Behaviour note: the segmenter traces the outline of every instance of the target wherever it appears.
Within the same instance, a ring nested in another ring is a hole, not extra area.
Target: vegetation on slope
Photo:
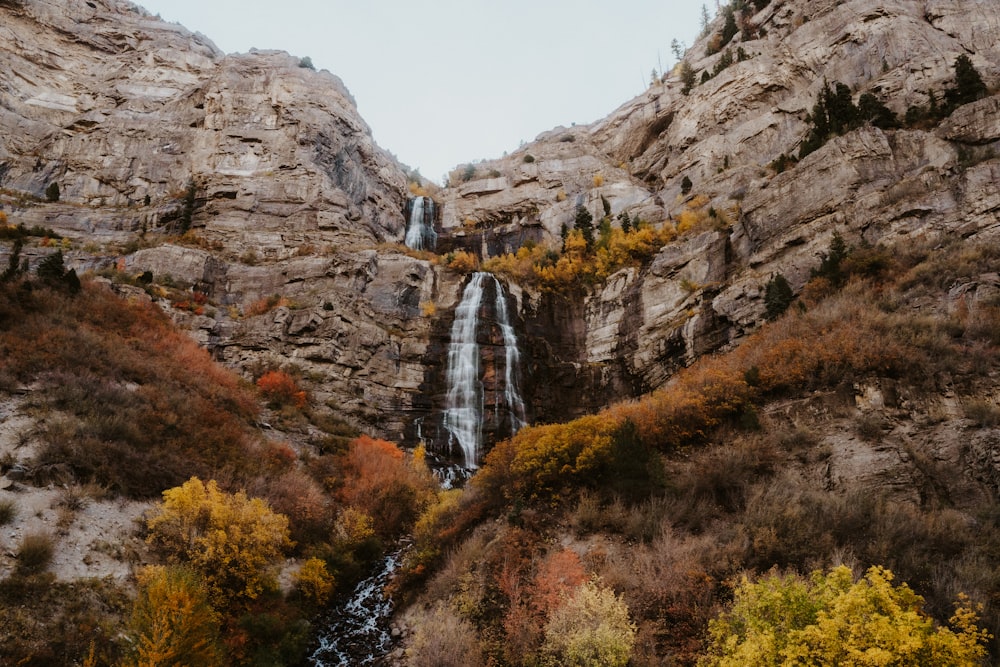
[[[0,581],[0,662],[26,665],[93,664],[159,664],[173,659],[195,664],[301,664],[312,635],[309,620],[338,591],[348,590],[388,545],[409,529],[436,488],[427,467],[389,443],[350,435],[339,420],[321,418],[295,377],[278,369],[262,369],[255,386],[218,365],[151,302],[122,300],[105,283],[87,278],[76,288],[59,276],[27,274],[20,263],[0,284],[0,392],[19,396],[20,411],[33,416],[38,426],[23,436],[32,454],[9,454],[0,465],[24,470],[24,483],[64,485],[66,502],[80,504],[84,486],[107,498],[163,499],[144,524],[150,559],[163,565],[136,572],[139,595],[133,602],[126,586],[110,581],[60,582],[50,567],[59,546],[59,533],[25,537],[16,555],[18,566]],[[257,425],[265,408],[269,420],[310,434],[293,434],[301,443],[286,442],[279,431],[261,431]],[[13,494],[3,502],[4,522],[12,521],[19,511]],[[290,556],[297,564],[284,578],[291,583],[280,589],[277,574]],[[329,436],[312,436],[323,428]]]
[[[555,615],[543,602],[551,559],[577,564],[561,585],[571,590],[592,578],[621,596],[637,629],[631,664],[694,664],[705,651],[709,623],[733,595],[727,583],[739,572],[808,572],[847,562],[858,576],[873,565],[888,568],[926,600],[923,609],[941,624],[948,622],[959,592],[984,605],[981,623],[995,636],[1000,622],[996,605],[1000,528],[994,519],[1000,509],[994,487],[969,482],[971,460],[943,460],[932,452],[937,433],[963,428],[975,435],[999,409],[977,397],[997,370],[1000,303],[947,299],[947,289],[1000,269],[1000,255],[993,246],[958,243],[932,251],[917,247],[893,258],[876,248],[832,247],[798,302],[731,352],[702,359],[654,394],[569,423],[528,427],[492,450],[479,474],[460,496],[449,494],[420,521],[402,589],[423,581],[426,607],[414,607],[412,625],[428,621],[421,609],[432,609],[436,622],[455,631],[437,643],[499,665],[545,664],[546,626]],[[822,471],[844,439],[884,444],[911,462],[919,477],[910,489],[823,482]],[[897,409],[859,411],[854,405],[855,385],[878,384],[895,387]],[[958,393],[968,414],[944,418],[936,404],[944,391]],[[968,664],[985,635],[968,626],[964,631],[970,653],[953,664]]]

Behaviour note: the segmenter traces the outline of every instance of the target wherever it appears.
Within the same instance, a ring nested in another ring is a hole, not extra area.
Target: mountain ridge
[[[7,224],[0,260],[12,260],[11,300],[44,298],[47,283],[31,296],[39,265],[59,248],[68,268],[100,274],[83,285],[160,308],[214,357],[252,382],[281,379],[289,393],[250,427],[272,445],[262,456],[300,496],[282,495],[277,483],[255,482],[257,490],[297,515],[296,531],[345,531],[343,477],[389,474],[366,459],[341,464],[359,430],[415,447],[442,410],[449,325],[471,272],[484,267],[501,277],[522,351],[526,411],[542,425],[500,442],[467,492],[435,494],[415,465],[381,490],[400,494],[374,509],[412,523],[426,508],[397,590],[409,605],[397,628],[412,652],[391,659],[432,662],[426,628],[445,626],[456,655],[485,654],[500,665],[538,658],[546,608],[533,592],[550,559],[577,564],[622,595],[638,624],[635,664],[695,664],[709,618],[726,603],[725,581],[740,570],[888,564],[927,596],[933,616],[946,621],[957,586],[993,605],[997,471],[996,320],[1000,150],[1000,15],[986,0],[909,0],[887,7],[865,0],[730,2],[737,31],[729,36],[723,11],[675,70],[595,124],[551,129],[504,158],[458,166],[442,188],[420,180],[376,144],[340,80],[282,52],[223,55],[205,38],[157,21],[128,3],[100,0],[74,5],[28,0],[0,3],[0,201]],[[50,388],[44,375],[23,386],[7,381],[5,454],[28,479],[44,470],[17,443],[49,436],[31,425],[25,387]],[[437,203],[438,252],[405,249],[407,199],[427,194]],[[867,92],[895,115],[895,124],[855,118],[803,150],[832,101],[857,111]],[[967,55],[987,88],[979,100],[949,105],[961,55]],[[368,542],[349,553],[317,545],[349,577]],[[382,442],[374,449],[404,467],[394,446]],[[997,634],[997,610],[988,605],[983,621]],[[108,384],[125,397],[136,388],[116,378]],[[483,368],[495,384],[499,366],[495,355]]]

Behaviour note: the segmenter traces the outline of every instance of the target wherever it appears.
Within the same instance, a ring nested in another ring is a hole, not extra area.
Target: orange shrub
[[[245,315],[249,317],[261,315],[265,314],[279,307],[284,307],[289,305],[289,300],[276,294],[263,298],[254,301],[245,308]]]
[[[361,510],[373,518],[376,531],[382,536],[394,536],[414,522],[425,504],[431,499],[436,485],[424,466],[415,466],[395,444],[363,435],[351,442],[342,462],[342,482],[337,491],[337,497],[343,503]]]
[[[291,405],[301,409],[306,406],[307,400],[306,392],[300,389],[294,379],[284,371],[269,371],[259,378],[256,384],[264,397],[272,407]]]
[[[534,578],[533,597],[533,605],[545,618],[563,602],[566,596],[587,580],[587,575],[578,555],[573,551],[565,549],[550,554],[543,559]]]
[[[620,406],[611,410],[620,420],[629,419],[636,425],[639,437],[650,445],[667,450],[704,441],[711,430],[727,418],[739,413],[749,401],[751,391],[741,373],[712,360],[706,363],[698,364],[680,375],[677,381],[637,402]]]

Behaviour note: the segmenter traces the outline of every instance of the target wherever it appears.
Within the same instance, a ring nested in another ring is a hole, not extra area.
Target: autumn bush
[[[337,498],[342,503],[360,510],[372,517],[378,535],[392,539],[415,522],[423,507],[433,496],[436,484],[427,469],[406,456],[395,444],[363,435],[352,442],[343,460],[342,480],[336,491]]]
[[[576,588],[552,613],[545,627],[545,638],[542,649],[543,664],[578,667],[623,667],[629,663],[635,641],[635,625],[630,621],[628,608],[624,601],[613,592],[593,581],[589,581]]]
[[[248,493],[266,500],[271,509],[289,519],[290,538],[295,542],[297,552],[301,552],[309,546],[327,540],[332,528],[334,513],[333,503],[319,483],[304,469],[292,463],[262,471],[246,485]]]
[[[285,307],[289,305],[288,299],[279,295],[275,294],[267,297],[263,297],[248,304],[244,309],[244,315],[248,317],[254,317],[266,314],[279,307]]]
[[[180,486],[163,491],[163,502],[152,511],[146,522],[148,533],[147,542],[166,556],[169,562],[188,565],[196,570],[205,580],[213,605],[218,608],[247,603],[274,585],[271,569],[290,547],[287,518],[273,512],[262,499],[249,498],[243,493],[230,494],[220,490],[214,480],[204,483],[196,477]]]
[[[439,604],[426,611],[419,611],[413,621],[415,632],[406,650],[407,664],[416,667],[478,667],[485,664],[474,626],[443,604]]]
[[[314,557],[305,561],[295,575],[295,588],[301,597],[314,608],[321,608],[329,601],[335,586],[334,578],[328,571],[324,561]]]
[[[52,535],[42,532],[31,532],[23,536],[15,554],[17,559],[16,572],[20,575],[34,575],[42,572],[48,568],[53,558],[55,549],[55,541]]]
[[[987,654],[983,645],[990,635],[977,627],[977,611],[963,598],[959,599],[949,627],[936,626],[922,611],[923,599],[905,584],[893,585],[894,575],[882,567],[873,567],[857,582],[847,566],[838,566],[827,573],[815,572],[809,580],[793,575],[770,574],[753,583],[744,576],[735,588],[733,606],[709,624],[711,643],[699,666],[817,664],[858,665],[883,664],[925,665],[929,667],[971,665],[979,663]]]
[[[478,270],[479,264],[479,259],[475,254],[463,250],[459,250],[446,256],[445,260],[447,268],[457,273],[469,273]]]
[[[0,371],[25,384],[39,383],[38,399],[63,417],[59,426],[51,422],[32,467],[43,473],[54,465],[69,469],[80,482],[94,481],[115,494],[150,498],[194,475],[210,476],[222,468],[245,469],[248,463],[245,453],[255,437],[251,427],[258,410],[255,397],[243,387],[237,375],[217,364],[191,338],[175,329],[166,316],[151,304],[125,301],[99,285],[86,283],[77,298],[39,286],[26,292],[21,281],[0,285]]]
[[[220,639],[219,617],[209,602],[207,589],[199,576],[192,570],[177,566],[150,566],[141,571],[137,577],[139,589],[128,624],[129,650],[123,664],[128,666],[143,667],[154,665],[196,665],[208,667],[226,665]]]
[[[278,408],[284,406],[293,406],[300,409],[305,407],[307,402],[307,393],[300,388],[295,380],[287,373],[277,370],[273,370],[265,373],[256,381],[256,385],[270,407]]]

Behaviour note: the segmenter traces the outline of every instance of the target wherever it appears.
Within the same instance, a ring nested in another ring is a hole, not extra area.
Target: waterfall
[[[449,434],[449,447],[453,452],[457,448],[461,450],[464,468],[471,469],[477,468],[481,457],[484,410],[484,388],[481,376],[481,351],[478,336],[481,324],[479,314],[487,281],[492,281],[496,292],[495,309],[495,323],[500,330],[504,351],[503,398],[501,406],[500,392],[496,392],[496,415],[503,407],[510,413],[511,434],[526,424],[524,403],[518,388],[517,376],[519,369],[520,358],[515,331],[510,321],[503,285],[491,274],[477,271],[466,286],[452,326],[446,374],[447,388],[447,401],[443,419],[444,426]]]
[[[477,467],[481,442],[481,424],[483,389],[480,377],[480,357],[477,339],[478,313],[482,299],[484,279],[490,274],[477,272],[464,290],[462,299],[456,310],[449,345],[447,371],[447,405],[444,415],[444,424],[450,435],[449,444],[453,445],[456,441],[463,454],[463,463],[468,469]]]
[[[519,391],[517,376],[520,366],[520,355],[516,335],[508,315],[506,299],[501,283],[494,276],[494,281],[496,285],[496,313],[497,323],[501,330],[504,342],[505,357],[504,392],[505,403],[510,413],[512,435],[526,425],[525,405]]]
[[[428,197],[413,197],[410,206],[410,212],[405,239],[405,245],[410,248],[418,250],[433,250],[437,242],[437,235],[434,229],[435,208],[433,200]]]

